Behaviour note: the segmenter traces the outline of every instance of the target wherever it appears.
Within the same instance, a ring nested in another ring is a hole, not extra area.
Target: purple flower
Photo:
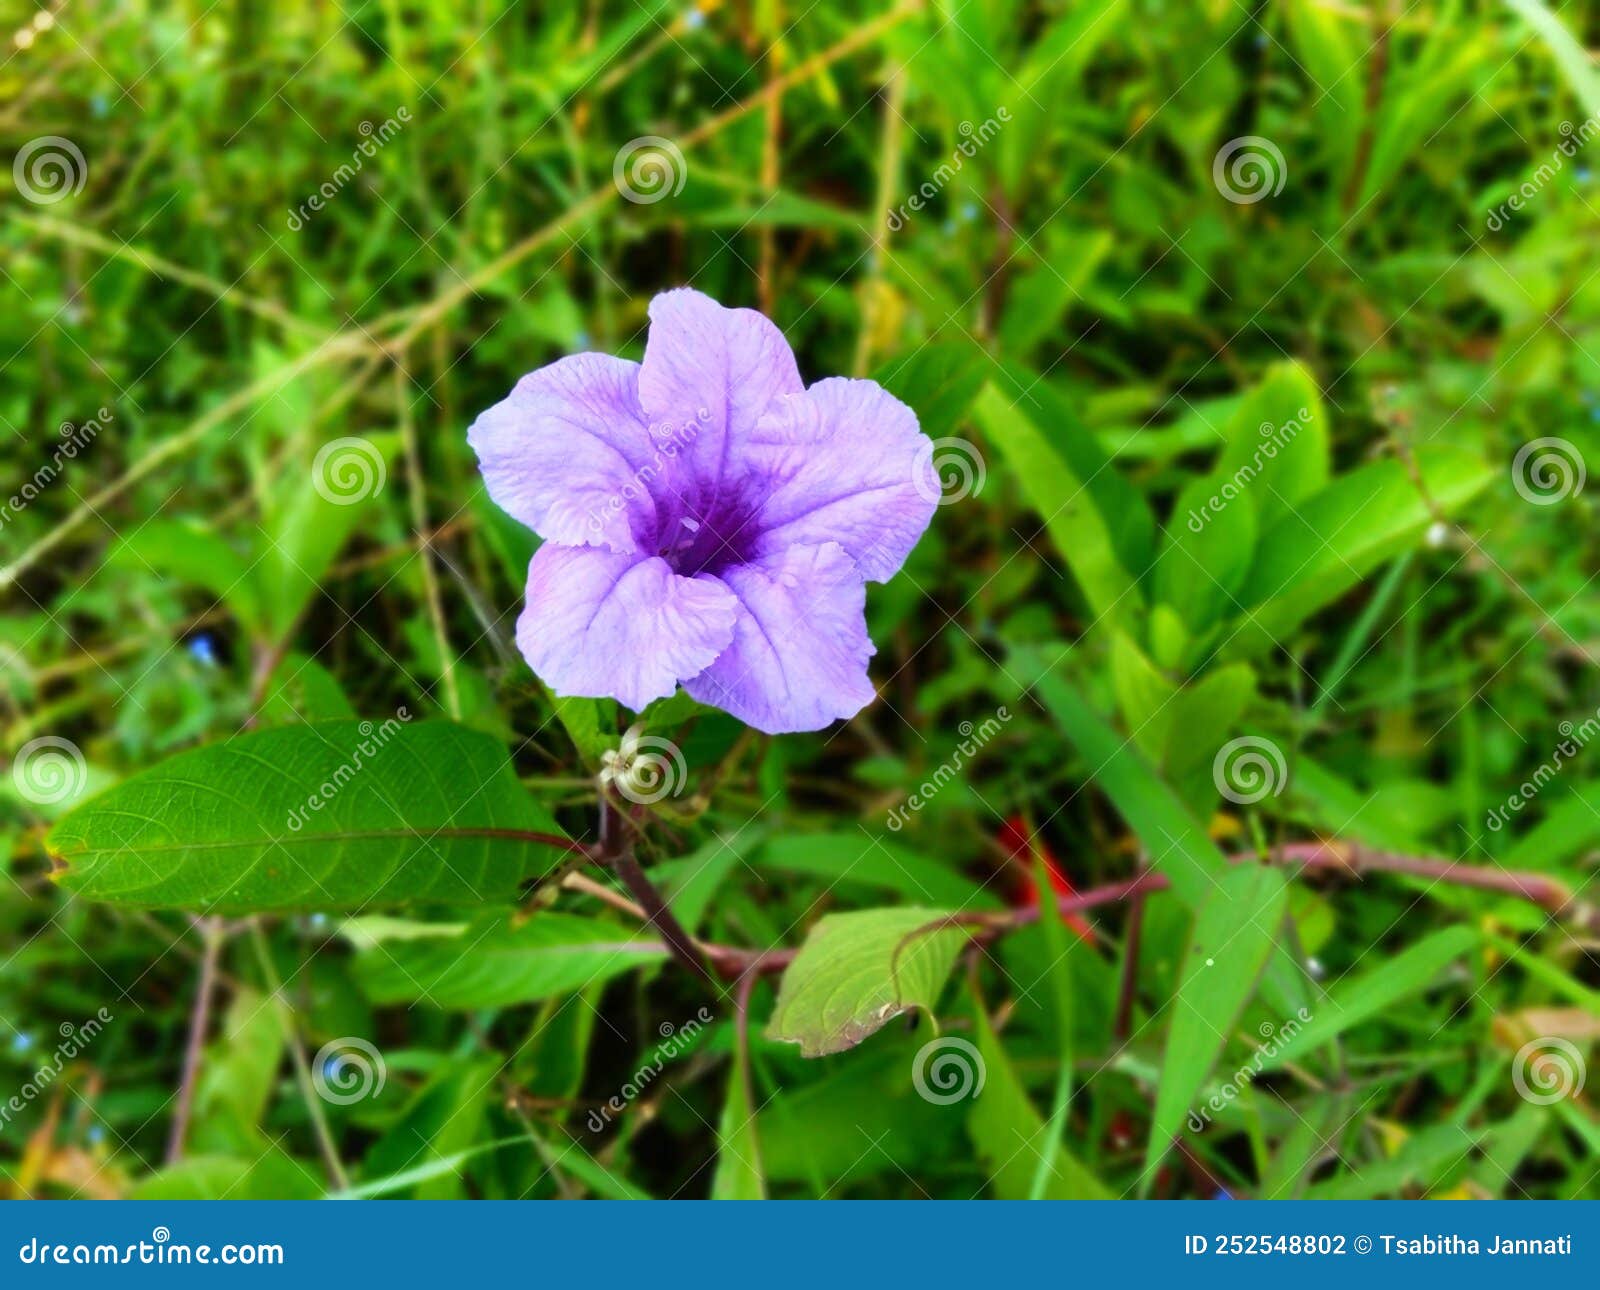
[[[484,412],[469,430],[491,498],[545,540],[533,558],[516,641],[532,668],[560,695],[609,696],[636,710],[684,685],[691,695],[769,733],[818,729],[860,711],[874,696],[866,665],[874,650],[864,619],[865,581],[883,581],[897,571],[932,519],[939,493],[930,449],[912,411],[871,381],[833,378],[805,388],[788,345],[774,324],[752,309],[726,309],[699,292],[682,288],[656,297],[650,307],[651,328],[641,365],[593,352],[567,357],[522,378],[508,398]]]

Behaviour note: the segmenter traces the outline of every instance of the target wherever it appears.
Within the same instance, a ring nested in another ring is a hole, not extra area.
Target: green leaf
[[[233,549],[211,526],[196,518],[169,520],[159,518],[148,520],[121,541],[113,556],[115,563],[127,570],[153,570],[169,579],[203,589],[228,608],[251,636],[258,636],[264,628],[264,618],[250,562]]]
[[[759,865],[826,879],[830,885],[853,883],[901,895],[909,900],[965,909],[997,909],[1001,904],[994,895],[962,875],[899,844],[858,830],[854,833],[784,833],[773,837],[760,852]]]
[[[1025,498],[1041,517],[1057,551],[1072,572],[1094,614],[1116,621],[1129,620],[1144,603],[1136,576],[1146,565],[1154,528],[1143,500],[1110,468],[1099,445],[1085,429],[1054,403],[1041,403],[1050,396],[1041,384],[1030,390],[1025,383],[1006,393],[997,383],[987,386],[974,404],[974,413],[989,442],[1001,452]]]
[[[1033,690],[1066,736],[1095,771],[1096,780],[1147,849],[1153,866],[1168,876],[1173,891],[1186,906],[1198,912],[1227,871],[1227,863],[1194,814],[1127,740],[1122,739],[1082,697],[1066,675],[1064,664],[1071,649],[1058,645],[1014,647],[1008,656],[1008,670]],[[1269,968],[1266,986],[1275,1006],[1293,1014],[1305,1004],[1305,976],[1285,949]]]
[[[1274,364],[1263,380],[1244,397],[1227,423],[1225,448],[1212,479],[1213,484],[1232,483],[1239,494],[1249,497],[1263,532],[1327,485],[1330,472],[1329,437],[1319,389],[1309,372],[1297,362]]]
[[[355,971],[368,996],[376,1003],[427,1002],[443,1008],[501,1007],[534,1001],[581,988],[667,957],[659,941],[637,939],[618,924],[561,912],[540,912],[518,927],[500,918],[489,924],[470,927],[458,937],[398,941],[359,956]]]
[[[381,723],[344,721],[273,728],[182,753],[130,778],[70,812],[46,838],[62,885],[90,899],[141,907],[237,911],[365,909],[415,900],[475,903],[512,896],[522,882],[550,871],[565,852],[515,835],[529,830],[560,836],[551,816],[524,791],[496,739],[443,721],[408,724],[393,717]]]
[[[1257,984],[1282,926],[1289,889],[1281,871],[1248,865],[1228,872],[1197,914],[1174,1000],[1145,1164],[1146,1179],[1170,1146]]]
[[[598,767],[605,751],[617,743],[602,732],[600,713],[600,700],[594,698],[560,697],[552,694],[551,698],[558,719],[589,768]]]
[[[717,1131],[717,1160],[710,1193],[712,1199],[751,1200],[766,1199],[767,1193],[758,1137],[756,1110],[752,1100],[748,1037],[741,1033],[735,1045],[735,1055]]]
[[[799,1043],[803,1056],[816,1057],[849,1049],[912,1007],[931,1013],[967,933],[958,928],[923,930],[949,916],[945,910],[897,908],[828,915],[818,922],[782,978],[777,1005],[766,1033],[770,1039]]]
[[[1200,909],[1226,870],[1226,862],[1197,820],[1128,740],[1122,739],[1082,697],[1067,676],[1064,664],[1071,652],[1066,646],[1026,646],[1015,647],[1008,657],[1008,669],[1026,686],[1030,686],[1090,767],[1095,768],[1096,779],[1149,850],[1152,864],[1169,877],[1174,891],[1191,909]]]
[[[419,1157],[430,1159],[448,1158],[468,1151],[483,1135],[488,1108],[501,1063],[497,1057],[483,1057],[444,1065],[409,1101],[394,1124],[365,1154],[362,1169],[377,1176],[393,1176],[415,1163]],[[416,1199],[455,1199],[465,1196],[464,1177],[459,1169],[426,1178],[416,1178],[408,1189]]]
[[[915,411],[922,431],[934,440],[954,434],[986,379],[992,361],[978,346],[947,342],[920,346],[909,354],[886,361],[874,372],[874,379]]]
[[[1230,488],[1231,481],[1219,473],[1187,484],[1177,498],[1166,533],[1166,541],[1153,571],[1153,592],[1158,603],[1172,608],[1191,636],[1198,636],[1236,612],[1237,597],[1248,575],[1255,552],[1258,529],[1255,504],[1250,493]]]
[[[1600,116],[1600,77],[1588,52],[1542,0],[1507,0],[1507,4],[1537,33],[1549,50],[1586,111],[1593,116]]]
[[[1059,1141],[1047,1156],[1046,1134],[1051,1131],[1032,1103],[1007,1054],[995,1033],[979,1000],[974,998],[975,1053],[951,1051],[945,1055],[953,1070],[963,1073],[977,1092],[968,1119],[969,1135],[989,1172],[991,1188],[996,1199],[1026,1199],[1036,1194],[1045,1199],[1110,1199],[1113,1193]],[[1050,1161],[1042,1190],[1035,1187],[1041,1156]]]
[[[128,1195],[132,1200],[297,1200],[316,1199],[323,1195],[323,1185],[310,1168],[273,1148],[264,1155],[249,1158],[209,1155],[193,1156],[144,1178]]]
[[[1387,458],[1344,475],[1261,534],[1254,567],[1238,598],[1251,613],[1226,651],[1231,658],[1277,646],[1299,622],[1355,584],[1364,574],[1418,539],[1435,515],[1404,464]],[[1457,510],[1489,483],[1494,476],[1480,458],[1457,449],[1441,447],[1418,451],[1416,465],[1429,499],[1445,514]]]
[[[1293,1045],[1285,1045],[1263,1061],[1261,1070],[1274,1069],[1292,1056],[1312,1050],[1366,1020],[1382,1013],[1404,998],[1427,989],[1450,962],[1477,946],[1481,937],[1474,929],[1458,925],[1433,934],[1395,955],[1378,952],[1373,966],[1359,977],[1344,977],[1314,1006],[1311,1021],[1297,1033]]]
[[[263,501],[263,548],[252,572],[264,610],[264,625],[271,639],[278,640],[290,630],[320,586],[322,579],[353,531],[379,501],[388,475],[388,462],[399,446],[398,434],[388,433],[336,440],[325,446],[303,469],[291,471]]]

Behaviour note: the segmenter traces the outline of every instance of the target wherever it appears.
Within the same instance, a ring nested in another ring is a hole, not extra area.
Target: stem
[[[1600,935],[1600,906],[1579,902],[1562,883],[1541,875],[1469,866],[1454,861],[1371,850],[1345,841],[1312,841],[1282,845],[1268,857],[1269,862],[1295,868],[1341,872],[1355,877],[1370,872],[1395,873],[1489,891],[1526,900],[1590,933]],[[1147,871],[1135,876],[1057,898],[1057,909],[1062,916],[1142,897],[1171,886],[1165,874]],[[764,975],[783,971],[799,951],[786,948],[760,950],[700,942],[699,949],[721,975],[732,980],[745,973]],[[958,915],[947,921],[951,925],[975,925],[990,939],[1033,923],[1041,916],[1039,906],[992,915],[981,913]],[[1231,856],[1232,863],[1256,863],[1254,855]]]
[[[612,868],[644,912],[648,923],[660,934],[669,951],[696,975],[709,983],[714,980],[695,942],[671,911],[663,897],[646,875],[634,856],[631,842],[626,835],[626,822],[613,801],[603,793],[600,800],[600,839],[598,861]]]
[[[221,918],[203,917],[195,920],[195,927],[202,937],[203,949],[195,998],[191,1014],[176,1107],[169,1133],[165,1159],[168,1165],[178,1163],[183,1154],[206,1035],[209,1029],[211,1007],[216,985],[217,972],[224,935]]]
[[[1126,1040],[1131,1031],[1131,1019],[1137,991],[1138,964],[1140,955],[1145,898],[1141,892],[1131,898],[1124,948],[1124,962],[1112,1035],[1119,1042]]]
[[[330,1177],[339,1191],[347,1191],[350,1184],[336,1149],[319,1096],[316,1091],[294,1019],[294,1010],[283,994],[282,982],[272,961],[267,940],[258,918],[251,918],[250,925],[254,949],[277,1012],[282,1030],[295,1066],[297,1082]]]

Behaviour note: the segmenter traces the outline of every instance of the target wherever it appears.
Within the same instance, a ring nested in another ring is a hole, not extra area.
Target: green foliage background
[[[1595,1196],[1600,1126],[1582,1079],[1600,1024],[1597,923],[1585,896],[1600,839],[1595,494],[1574,478],[1600,447],[1596,14],[1583,4],[1210,0],[452,4],[0,4],[0,140],[8,157],[55,135],[82,154],[82,189],[56,202],[8,188],[0,234],[0,494],[0,744],[15,763],[0,796],[0,1164],[11,1195],[787,1196]],[[549,846],[433,836],[463,797],[493,826],[595,839],[595,776],[631,719],[608,702],[553,702],[509,641],[534,540],[482,495],[464,428],[527,370],[581,348],[639,356],[649,296],[682,282],[775,317],[808,375],[875,374],[915,407],[949,463],[952,494],[903,574],[868,597],[880,702],[834,731],[769,740],[677,698],[646,713],[647,732],[682,749],[681,789],[642,813],[639,855],[694,933],[732,951],[803,950],[747,992],[701,985],[615,906],[622,891],[529,884],[556,863]],[[396,713],[424,789],[381,752],[326,818],[404,820],[395,843],[298,843],[285,876],[240,814],[183,804],[195,779],[258,802],[304,787]],[[1169,888],[1083,907],[1083,924],[1035,918],[1026,895],[1047,850],[1079,893],[1150,872]],[[384,480],[360,505],[335,505],[311,486],[324,446],[354,436]],[[682,188],[628,201],[619,151],[644,135],[671,142]],[[285,789],[205,746],[250,730],[293,772]],[[28,790],[22,749],[64,741],[69,793]],[[180,1094],[202,963],[217,969],[192,1087]],[[1218,153],[1249,136],[1267,186],[1241,195]],[[231,828],[242,859],[222,871],[171,849]],[[1243,737],[1269,782],[1218,779],[1216,757]],[[1556,440],[1568,483],[1516,459],[1535,440]],[[290,882],[302,862],[334,884],[324,907]],[[1034,871],[1002,841],[1008,818],[1033,840]],[[443,878],[470,850],[471,891]]]

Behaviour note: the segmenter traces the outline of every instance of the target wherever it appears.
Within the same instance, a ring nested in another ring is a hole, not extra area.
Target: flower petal
[[[526,606],[517,624],[517,645],[537,675],[560,696],[610,697],[637,711],[653,700],[672,694],[681,680],[695,675],[712,662],[731,640],[739,605],[731,590],[713,578],[687,578],[674,574],[663,559],[546,543],[536,552],[530,565]]]
[[[639,378],[639,398],[654,432],[685,441],[682,477],[674,480],[689,514],[712,510],[739,436],[752,432],[765,411],[781,395],[801,392],[803,385],[792,352],[777,326],[754,309],[727,309],[699,291],[680,289],[656,295],[649,308],[651,325]]]
[[[872,381],[831,378],[816,383],[799,396],[782,400],[764,417],[746,451],[746,459],[762,482],[764,499],[754,522],[759,534],[752,546],[755,555],[767,555],[796,544],[839,542],[867,580],[885,581],[899,569],[928,526],[937,507],[938,490],[927,483],[932,442],[922,433],[912,410]]]
[[[865,588],[858,570],[840,546],[832,542],[814,546],[793,547],[759,562],[730,569],[719,577],[738,598],[740,608],[731,643],[706,670],[684,684],[696,700],[721,708],[755,728],[771,734],[822,729],[834,719],[851,717],[876,696],[867,674],[867,661],[875,651],[868,635],[864,615]]]
[[[605,546],[622,553],[638,551],[654,538],[655,508],[645,484],[655,452],[638,399],[639,365],[605,355],[586,353],[561,359],[522,378],[507,398],[482,413],[469,429],[469,441],[478,455],[485,483],[495,504],[548,540],[572,545]]]

